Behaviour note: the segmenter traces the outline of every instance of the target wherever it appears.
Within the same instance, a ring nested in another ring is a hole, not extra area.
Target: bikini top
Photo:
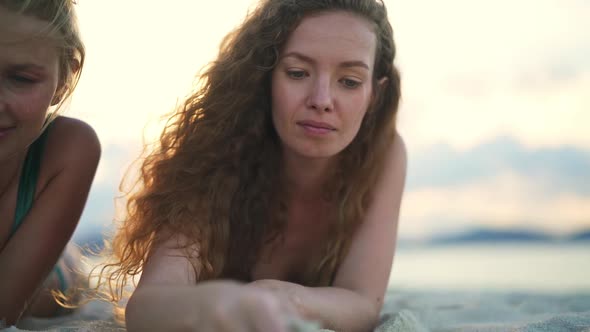
[[[16,207],[14,220],[10,235],[11,236],[15,233],[27,214],[31,208],[35,197],[36,187],[39,175],[44,148],[49,126],[47,126],[43,132],[30,146],[25,159],[19,182]]]

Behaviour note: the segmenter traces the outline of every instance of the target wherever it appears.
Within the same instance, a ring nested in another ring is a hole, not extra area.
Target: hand
[[[302,303],[301,297],[304,293],[306,291],[304,287],[298,284],[270,279],[264,279],[260,280],[257,280],[248,284],[248,287],[272,292],[276,296],[277,296],[282,305],[290,308],[288,309],[296,313],[296,318],[308,316],[305,307]]]
[[[248,287],[271,292],[278,298],[282,306],[288,307],[291,312],[296,312],[290,315],[289,324],[290,331],[315,331],[320,329],[319,324],[312,319],[306,307],[303,303],[302,298],[308,290],[307,288],[301,285],[294,283],[270,279],[263,279],[261,280],[257,280],[248,284]]]
[[[199,325],[199,331],[212,332],[266,332],[271,331],[284,332],[288,331],[288,322],[291,317],[297,317],[296,311],[288,302],[282,301],[278,294],[267,289],[245,286],[236,287],[232,287],[226,292],[221,293],[215,302],[208,305],[207,314],[203,315]]]

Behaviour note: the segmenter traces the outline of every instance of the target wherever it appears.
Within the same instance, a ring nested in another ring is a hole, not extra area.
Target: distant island
[[[569,240],[572,241],[590,241],[590,230],[586,230],[588,231],[584,231],[576,233],[569,237]]]
[[[519,229],[509,229],[501,230],[483,227],[479,228],[446,234],[440,234],[424,239],[404,239],[403,236],[398,240],[399,245],[404,247],[411,246],[424,246],[474,244],[490,244],[497,243],[501,244],[514,243],[553,243],[557,244],[576,243],[588,243],[590,246],[590,229],[577,232],[565,235],[555,235],[535,230]],[[100,250],[104,247],[103,235],[99,229],[75,235],[73,241],[78,245],[82,247],[88,247],[94,250]]]
[[[552,243],[556,244],[579,243],[586,243],[590,244],[590,230],[585,230],[565,235],[556,235],[536,230],[520,229],[497,229],[480,227],[479,228],[444,234],[439,234],[423,239],[408,239],[400,238],[399,245],[403,247],[414,246],[435,246],[439,245],[484,244],[532,243]]]

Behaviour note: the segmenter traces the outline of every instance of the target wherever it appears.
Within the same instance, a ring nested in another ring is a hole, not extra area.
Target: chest
[[[303,279],[305,274],[323,257],[326,244],[330,238],[332,219],[329,213],[330,207],[325,203],[306,204],[302,203],[295,203],[290,206],[287,215],[287,224],[284,234],[262,248],[258,261],[252,271],[252,280],[269,279],[275,279],[296,282]]]
[[[25,202],[29,199],[22,197],[19,198],[19,188],[21,177],[21,171],[19,168],[19,172],[14,175],[7,189],[0,197],[0,252],[7,243],[12,232],[15,221],[15,216],[19,199],[23,202]],[[35,190],[31,201],[35,202],[40,194],[48,184],[49,179],[46,173],[41,170],[39,174],[34,188],[29,187],[29,190]],[[22,220],[18,230],[26,220],[26,215]],[[27,209],[22,211],[24,211],[28,213]]]
[[[12,229],[14,221],[15,210],[17,198],[17,181],[13,181],[14,183],[10,185],[4,193],[0,198],[0,249],[1,251],[7,241]]]

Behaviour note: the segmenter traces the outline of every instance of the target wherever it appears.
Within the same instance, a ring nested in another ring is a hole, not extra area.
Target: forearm
[[[10,326],[16,324],[16,323],[26,308],[26,300],[20,298],[19,296],[15,301],[15,296],[11,296],[8,291],[3,290],[5,289],[0,288],[0,321],[7,325],[3,326],[0,322],[0,328]],[[0,280],[4,281],[3,280],[0,276]]]
[[[16,324],[26,310],[28,304],[45,277],[49,272],[49,270],[43,271],[37,271],[23,270],[29,273],[21,272],[20,265],[10,264],[5,260],[0,258],[0,264],[4,263],[6,265],[0,265],[7,268],[0,272],[0,320],[3,320],[8,326]]]
[[[337,331],[348,332],[364,332],[372,330],[377,323],[380,306],[359,294],[344,288],[331,287],[311,288],[292,283],[275,280],[272,280],[266,287],[288,294],[288,297],[299,312],[300,315],[306,319],[315,321],[320,323],[322,327]]]
[[[216,298],[217,293],[233,287],[241,287],[237,283],[226,281],[216,281],[212,282],[206,282],[196,285],[177,286],[169,285],[140,287],[133,294],[126,308],[125,318],[128,331],[194,331],[199,322],[202,313],[201,306]]]

